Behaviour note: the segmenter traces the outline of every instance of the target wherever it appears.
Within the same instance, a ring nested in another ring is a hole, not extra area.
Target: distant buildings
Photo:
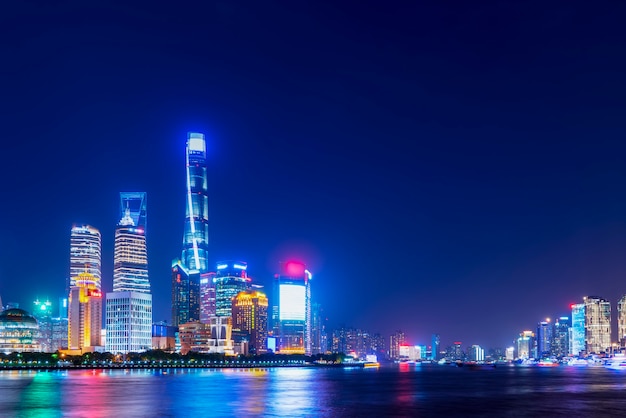
[[[523,331],[519,336],[517,340],[517,358],[522,359],[536,358],[534,347],[534,342],[535,336],[533,332],[528,330],[529,331]]]
[[[398,330],[390,336],[389,351],[389,359],[396,360],[400,358],[400,346],[405,344],[405,336],[404,332]]]
[[[571,304],[571,322],[570,347],[570,353],[574,356],[578,356],[585,353],[586,349],[585,334],[585,304]]]
[[[311,354],[311,300],[310,281],[312,276],[303,263],[294,261],[280,263],[279,273],[274,276],[272,315],[273,333],[277,340],[279,352],[286,353]]]
[[[551,356],[551,345],[553,341],[553,328],[552,324],[549,318],[544,321],[539,322],[537,329],[537,356],[541,358]]]
[[[216,274],[213,280],[215,288],[216,304],[215,315],[222,317],[231,317],[232,313],[232,306],[233,298],[241,292],[248,290],[250,286],[250,280],[247,276],[247,263],[239,261],[223,261],[217,263],[216,270]]]
[[[626,293],[618,300],[617,306],[618,318],[617,316],[618,333],[617,337],[618,343],[621,348],[626,348]]]
[[[553,331],[553,336],[551,346],[551,354],[553,357],[560,358],[568,356],[569,352],[570,344],[569,342],[571,322],[568,316],[561,316],[554,322]]]

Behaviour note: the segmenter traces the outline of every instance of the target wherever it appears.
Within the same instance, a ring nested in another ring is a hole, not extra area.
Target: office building
[[[175,259],[172,264],[172,326],[178,326],[184,323],[200,321],[200,275],[199,271],[189,271],[182,263],[181,259]]]
[[[214,280],[217,273],[211,272],[200,274],[200,322],[209,323],[209,318],[216,315],[216,290]]]
[[[477,362],[481,362],[485,360],[485,353],[483,348],[482,348],[478,345],[472,345],[469,350],[468,355],[469,360],[472,361]]]
[[[83,272],[74,279],[75,286],[71,287],[69,297],[69,304],[68,315],[69,319],[68,328],[68,349],[83,352],[89,352],[94,351],[101,347],[102,311],[102,293],[96,284],[97,280],[93,275],[87,272]]]
[[[440,335],[438,334],[432,334],[431,339],[431,360],[438,361],[440,358]]]
[[[517,340],[517,359],[527,359],[536,357],[535,348],[534,350],[535,340],[535,334],[531,331],[523,331],[520,335]]]
[[[113,353],[139,352],[151,349],[152,345],[152,297],[150,289],[146,235],[147,209],[145,192],[121,192],[120,197],[120,219],[115,230],[113,292],[107,293],[106,298],[106,351]]]
[[[399,359],[400,354],[399,347],[405,344],[406,341],[404,332],[397,330],[390,336],[389,353],[389,357],[391,360],[395,360]]]
[[[571,304],[571,319],[572,323],[571,327],[570,344],[570,355],[577,356],[584,355],[586,351],[586,347],[585,342],[586,338],[585,325],[585,304]]]
[[[249,290],[251,281],[247,276],[247,263],[239,261],[225,261],[217,263],[216,270],[216,274],[213,280],[214,281],[216,300],[216,316],[227,317],[231,316],[233,298],[241,292]]]
[[[289,354],[311,354],[311,298],[310,283],[312,276],[303,263],[294,261],[280,263],[279,273],[275,275],[273,292],[274,292],[272,311],[273,332],[277,340],[279,352]]]
[[[609,352],[611,347],[611,309],[610,302],[602,298],[595,296],[588,296],[583,298],[585,307],[585,335],[586,351],[589,353],[594,353],[598,354],[604,352]]]
[[[73,286],[75,286],[75,280],[82,272],[87,272],[92,275],[96,289],[101,290],[101,234],[97,229],[87,225],[74,225],[71,230],[70,245],[70,264],[69,281],[67,291]]]
[[[562,316],[557,319],[554,324],[553,331],[553,339],[551,344],[551,348],[552,356],[559,358],[568,356],[570,343],[569,342],[569,337],[571,325],[570,319],[566,316]]]
[[[551,322],[549,318],[544,321],[539,322],[537,329],[537,357],[542,358],[550,357],[552,354],[551,348],[551,344],[553,339],[553,327]]]
[[[618,342],[620,347],[622,348],[626,347],[626,294],[619,299],[617,304],[618,318],[617,317],[618,323]]]
[[[233,338],[236,344],[235,334],[238,334],[247,339],[248,347],[248,353],[253,354],[262,354],[267,352],[268,322],[268,299],[265,294],[259,291],[242,291],[236,295],[232,302],[232,330]]]

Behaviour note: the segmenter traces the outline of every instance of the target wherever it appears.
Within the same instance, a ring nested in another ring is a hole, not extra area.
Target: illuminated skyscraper
[[[198,133],[188,133],[186,145],[186,214],[184,227],[182,255],[180,259],[174,259],[172,266],[172,320],[174,327],[187,322],[200,320],[200,286],[201,276],[208,272],[208,197],[206,151],[206,145],[204,134]]]
[[[311,354],[311,301],[310,282],[312,276],[303,263],[292,261],[280,263],[280,273],[275,276],[274,285],[274,296],[272,310],[273,333],[277,340],[278,350],[282,353],[292,353]]]
[[[267,352],[268,300],[265,294],[259,291],[242,291],[236,295],[232,302],[232,330],[233,334],[240,333],[247,336],[249,347],[249,353],[254,354],[261,354]]]
[[[549,317],[546,321],[542,321],[538,324],[537,331],[537,354],[539,358],[548,357],[551,355],[551,345],[553,338],[553,327],[551,323]]]
[[[517,340],[517,359],[527,359],[536,357],[534,346],[534,342],[535,336],[532,331],[523,331],[520,335]]]
[[[96,285],[97,280],[92,274],[85,272],[75,278],[75,286],[70,288],[68,318],[69,316],[68,333],[68,344],[70,350],[94,351],[96,347],[101,346],[102,312],[102,293]]]
[[[75,278],[84,272],[88,272],[93,276],[95,285],[98,290],[101,289],[101,237],[100,233],[97,229],[87,225],[80,226],[74,225],[71,230],[70,245],[70,267],[68,289],[75,285]]]
[[[115,231],[114,258],[113,292],[107,293],[106,298],[106,327],[107,331],[106,350],[113,353],[141,352],[152,348],[152,296],[150,292],[145,224],[146,220],[146,194],[142,192],[125,193],[120,193],[121,201],[121,218]]]
[[[585,341],[585,304],[571,304],[572,316],[572,322],[570,342],[570,354],[577,356],[584,352],[586,350]]]
[[[212,272],[203,273],[200,278],[200,322],[208,324],[211,317],[216,315],[216,292],[214,280],[216,273]]]
[[[246,270],[248,265],[244,262],[232,261],[218,262],[216,267],[217,271],[215,278],[213,279],[215,287],[216,303],[216,316],[227,317],[231,316],[233,298],[238,294],[249,289],[250,280],[247,276]]]
[[[207,178],[206,145],[203,133],[189,133],[186,146],[186,178],[187,184],[186,215],[183,241],[182,262],[190,271],[197,270],[203,273],[208,272],[208,197]]]
[[[595,296],[589,296],[584,298],[585,312],[585,333],[586,349],[588,353],[594,353],[609,352],[611,345],[611,309],[610,302],[602,298]]]
[[[553,356],[559,358],[567,356],[569,352],[569,342],[570,320],[568,316],[564,316],[557,319],[554,324],[553,333],[553,340],[551,344],[551,351]]]
[[[626,295],[623,295],[619,300],[617,305],[618,315],[618,341],[621,348],[626,347]]]

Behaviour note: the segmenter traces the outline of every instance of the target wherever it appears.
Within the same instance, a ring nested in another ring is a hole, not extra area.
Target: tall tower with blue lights
[[[183,241],[182,262],[189,270],[196,270],[203,274],[208,271],[208,198],[207,175],[206,146],[204,134],[200,133],[188,133],[186,148],[186,214]]]
[[[172,325],[177,326],[187,322],[200,321],[200,280],[209,273],[208,260],[208,197],[207,174],[206,143],[204,134],[200,133],[190,132],[187,136],[185,157],[186,169],[186,212],[184,228],[182,253],[180,259],[174,259],[172,265]]]

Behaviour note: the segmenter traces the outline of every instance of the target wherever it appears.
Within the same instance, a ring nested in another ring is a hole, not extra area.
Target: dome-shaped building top
[[[0,351],[7,353],[14,352],[33,352],[40,351],[36,341],[36,337],[38,332],[38,323],[36,319],[26,311],[18,308],[12,308],[0,312]]]

